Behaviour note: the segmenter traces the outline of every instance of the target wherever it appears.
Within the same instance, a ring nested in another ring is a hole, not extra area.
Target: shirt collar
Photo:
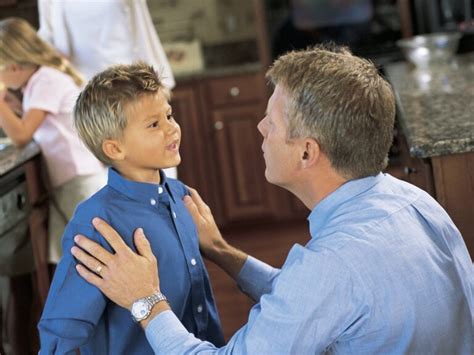
[[[153,205],[160,202],[165,202],[169,201],[169,196],[176,203],[175,199],[165,174],[162,170],[159,170],[161,183],[157,184],[138,182],[125,179],[118,171],[113,168],[109,168],[108,173],[108,185],[131,199]]]
[[[310,233],[312,238],[315,238],[320,230],[324,227],[336,209],[345,202],[361,194],[370,189],[381,181],[384,175],[380,173],[376,175],[348,181],[327,196],[314,207],[307,219],[308,219],[310,227]]]

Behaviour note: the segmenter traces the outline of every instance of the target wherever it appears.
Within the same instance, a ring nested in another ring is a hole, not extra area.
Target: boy
[[[125,243],[133,247],[133,232],[137,226],[142,226],[150,241],[153,252],[160,262],[166,264],[168,272],[160,273],[162,291],[176,315],[180,318],[187,329],[201,339],[220,344],[224,343],[219,320],[207,273],[199,252],[198,239],[195,226],[182,201],[187,191],[182,182],[166,178],[161,169],[177,166],[181,160],[179,152],[180,128],[175,121],[162,84],[153,68],[143,63],[120,65],[109,68],[93,77],[78,98],[74,112],[75,126],[81,138],[98,159],[110,167],[107,185],[89,199],[79,205],[63,236],[63,258],[58,265],[39,326],[41,342],[41,354],[60,353],[74,353],[74,349],[80,348],[81,354],[153,354],[139,325],[133,321],[129,311],[119,307],[108,301],[100,291],[83,280],[75,270],[76,263],[70,252],[75,234],[82,234],[88,236],[109,249],[107,242],[95,231],[91,223],[93,217],[98,216],[110,223],[124,236]],[[102,266],[98,265],[94,271],[100,275]],[[140,320],[139,314],[134,314],[135,322]]]

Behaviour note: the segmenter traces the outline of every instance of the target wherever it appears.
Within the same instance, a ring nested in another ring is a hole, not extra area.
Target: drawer
[[[244,75],[240,76],[236,76],[214,79],[209,80],[208,85],[210,102],[212,106],[231,105],[237,103],[242,103],[247,102],[258,101],[265,97],[265,88],[264,84],[265,82],[263,77],[259,75]]]

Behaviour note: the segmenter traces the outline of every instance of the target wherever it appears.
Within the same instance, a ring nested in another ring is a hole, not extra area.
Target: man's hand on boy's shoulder
[[[133,302],[139,298],[149,296],[160,290],[159,286],[158,267],[156,258],[152,252],[150,245],[141,228],[137,229],[134,234],[134,240],[138,253],[134,253],[125,243],[118,233],[105,221],[95,218],[93,222],[96,229],[110,245],[115,253],[111,253],[95,242],[81,235],[77,235],[74,239],[77,245],[71,248],[71,252],[83,265],[76,265],[77,272],[87,281],[100,289],[112,301],[125,308],[130,309]]]

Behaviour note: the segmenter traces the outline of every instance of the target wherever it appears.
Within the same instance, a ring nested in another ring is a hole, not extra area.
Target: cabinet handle
[[[236,97],[239,96],[240,92],[240,89],[237,87],[236,86],[232,87],[229,91],[229,95],[232,97]]]
[[[405,175],[407,176],[413,173],[416,173],[417,172],[416,168],[412,168],[407,166],[405,166],[403,170]]]
[[[222,130],[224,125],[222,121],[216,121],[214,124],[215,131],[216,130]]]

